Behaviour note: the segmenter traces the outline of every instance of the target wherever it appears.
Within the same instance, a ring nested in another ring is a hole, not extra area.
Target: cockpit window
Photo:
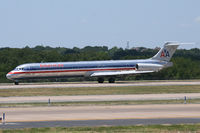
[[[16,68],[16,70],[24,70],[24,68]]]

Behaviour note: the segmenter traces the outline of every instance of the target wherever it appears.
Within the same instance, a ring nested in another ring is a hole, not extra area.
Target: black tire
[[[19,85],[19,82],[16,82],[13,84],[18,85]]]
[[[104,82],[104,78],[98,78],[98,83],[103,83]]]
[[[109,83],[115,83],[115,78],[110,78],[108,79]]]

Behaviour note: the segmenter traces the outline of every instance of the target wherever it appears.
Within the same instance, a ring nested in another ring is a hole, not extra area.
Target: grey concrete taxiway
[[[23,84],[23,83],[19,85],[9,84],[0,84],[0,89],[17,89],[24,88],[22,89],[35,88],[69,88],[86,87],[114,87],[131,86],[165,86],[182,85],[200,85],[200,81],[155,81],[157,82],[153,81],[152,82],[148,81],[149,82],[117,82],[112,84],[106,83],[101,84],[90,82],[89,84],[88,82],[84,83],[43,83],[37,84],[39,83],[33,84]]]
[[[155,104],[151,105],[123,105],[101,106],[62,106],[56,107],[58,106],[46,107],[23,107],[1,108],[0,110],[0,114],[5,113],[6,115],[6,121],[9,122],[16,122],[39,121],[51,121],[78,120],[95,120],[118,119],[144,119],[167,118],[200,118],[200,104],[164,104],[166,105],[158,104]]]

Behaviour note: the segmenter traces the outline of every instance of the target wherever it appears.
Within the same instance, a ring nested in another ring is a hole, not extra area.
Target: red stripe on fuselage
[[[64,72],[78,72],[87,71],[85,72],[90,71],[104,71],[119,70],[134,70],[137,68],[115,68],[113,69],[85,69],[71,70],[64,70],[60,71],[62,70],[50,71],[35,71],[29,72],[31,71],[27,72],[10,72],[7,74],[20,74],[35,73],[49,73]]]
[[[7,74],[14,74],[16,72],[10,72]]]

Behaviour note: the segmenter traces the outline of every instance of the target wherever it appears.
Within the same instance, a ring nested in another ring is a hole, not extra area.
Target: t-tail
[[[178,43],[168,42],[166,43],[165,43],[164,47],[160,49],[160,51],[153,57],[150,59],[162,61],[166,61],[169,62],[170,61],[172,57],[179,45]]]

